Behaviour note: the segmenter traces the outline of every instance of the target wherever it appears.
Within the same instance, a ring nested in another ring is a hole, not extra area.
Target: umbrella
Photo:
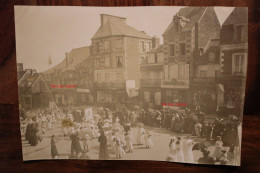
[[[238,117],[235,115],[229,115],[229,118],[233,120],[238,120]]]
[[[201,150],[207,148],[204,142],[201,142],[197,143],[193,146],[192,151],[195,150]]]

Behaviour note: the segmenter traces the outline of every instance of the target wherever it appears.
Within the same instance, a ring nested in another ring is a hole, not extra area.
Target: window
[[[121,73],[116,73],[116,81],[122,81],[123,79],[123,74]]]
[[[96,67],[99,68],[100,68],[100,59],[98,57],[95,62],[96,62]]]
[[[221,74],[220,70],[215,70],[215,77],[219,77]]]
[[[215,53],[213,52],[209,52],[208,59],[208,61],[213,63],[214,61],[215,63]]]
[[[106,67],[110,66],[110,57],[105,57],[105,65]]]
[[[178,80],[185,80],[185,64],[179,64],[178,67]]]
[[[122,44],[122,39],[116,39],[114,44],[115,50],[122,50],[123,42]]]
[[[146,51],[150,51],[151,48],[150,43],[151,42],[147,42],[146,45]]]
[[[145,42],[144,41],[140,41],[140,45],[139,49],[140,47],[140,52],[145,52]]]
[[[234,54],[233,57],[232,66],[233,74],[245,74],[245,66],[246,62],[245,64],[246,59],[245,54]]]
[[[140,64],[146,63],[143,61],[145,61],[145,57],[143,55],[141,58],[140,56],[139,63]]]
[[[162,53],[155,54],[157,55],[157,62],[163,62],[164,61],[163,57],[164,58]]]
[[[99,42],[95,42],[93,43],[94,51],[94,52],[98,53],[100,51],[99,48]]]
[[[205,70],[200,70],[200,77],[207,77],[207,71]]]
[[[104,43],[104,47],[105,51],[109,51],[110,47],[110,42],[109,41],[105,41]]]
[[[174,44],[170,44],[169,46],[170,52],[170,56],[175,56],[175,45]]]
[[[116,64],[118,65],[115,65],[119,68],[123,66],[122,63],[122,57],[120,56],[116,56]]]
[[[151,55],[148,55],[148,63],[155,63],[155,59],[153,54],[149,54]]]
[[[235,40],[241,42],[241,41],[245,41],[245,26],[241,25],[237,26],[236,25],[235,32]]]
[[[146,101],[150,101],[150,93],[147,91],[145,91],[144,94],[144,100]]]
[[[102,81],[101,77],[101,73],[98,73],[97,76],[97,82],[101,82]]]
[[[105,75],[105,80],[107,83],[110,82],[110,75],[111,74],[107,73]]]
[[[186,50],[185,49],[185,43],[181,43],[179,44],[180,50],[180,55],[185,55]]]

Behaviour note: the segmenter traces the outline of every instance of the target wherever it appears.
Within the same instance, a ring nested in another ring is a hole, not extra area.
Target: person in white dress
[[[190,163],[194,163],[194,157],[193,153],[192,148],[194,144],[193,140],[188,137],[187,140],[184,141],[183,146],[184,158],[185,162]]]
[[[152,148],[154,145],[152,139],[152,135],[150,134],[148,134],[148,137],[146,145],[147,145],[147,148]]]
[[[176,143],[176,150],[178,162],[184,162],[184,158],[183,145],[180,137],[178,137]]]
[[[130,133],[130,129],[126,134],[126,138],[125,136],[126,140],[126,148],[127,152],[128,152],[132,153],[133,151],[133,136],[131,132]]]
[[[176,144],[175,145],[176,140],[175,137],[172,137],[169,144],[169,152],[166,159],[168,161],[177,162],[178,160],[177,159]]]
[[[143,145],[145,141],[144,142],[145,132],[144,128],[140,127],[139,126],[137,137],[137,142],[139,145]]]
[[[116,150],[116,157],[118,158],[122,158],[122,157],[125,153],[125,151],[123,149],[119,140],[116,140],[115,148]]]

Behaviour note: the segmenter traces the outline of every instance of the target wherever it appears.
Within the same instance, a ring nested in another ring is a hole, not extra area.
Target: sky
[[[145,31],[149,36],[159,36],[162,44],[162,38],[161,36],[172,20],[173,16],[177,13],[181,6],[176,7],[172,6],[134,7],[56,7],[52,6],[48,7],[32,6],[15,6],[15,21],[16,45],[17,63],[24,63],[24,69],[36,69],[39,73],[47,70],[61,62],[65,57],[65,53],[70,51],[75,48],[87,46],[91,45],[91,39],[100,26],[100,14],[108,14],[127,18],[126,20],[127,24],[141,31]],[[232,11],[234,7],[214,7],[220,23],[221,25]],[[51,66],[48,62],[50,56],[51,58],[52,62]]]

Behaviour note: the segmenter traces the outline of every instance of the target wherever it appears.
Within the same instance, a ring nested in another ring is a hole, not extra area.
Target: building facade
[[[223,86],[220,82],[221,75],[221,71],[220,50],[219,39],[211,39],[207,45],[204,52],[199,55],[197,59],[194,63],[194,78],[193,76],[191,86],[193,94],[193,101],[194,105],[199,106],[200,106],[201,110],[206,113],[215,113],[217,109],[217,105],[222,105],[224,101],[224,95]]]
[[[90,47],[86,47],[76,48],[67,53],[65,59],[61,63],[49,70],[43,73],[44,78],[50,89],[55,99],[56,104],[61,106],[62,105],[85,105],[93,102],[93,84],[92,86],[93,78],[93,66],[92,59],[90,56]]]
[[[49,89],[42,75],[42,74],[36,72],[36,70],[32,69],[23,69],[23,65],[22,63],[18,63],[17,68],[18,79],[19,101],[19,106],[27,110],[27,109],[31,109],[40,108],[48,106],[50,101],[54,101],[52,100],[54,99],[52,95],[49,91]]]
[[[164,67],[164,78],[162,81],[161,89],[165,96],[164,103],[183,103],[192,104],[192,91],[190,88],[192,78],[195,77],[194,66],[194,62],[199,55],[203,52],[208,43],[211,38],[215,38],[219,35],[220,25],[213,7],[187,7],[183,8],[174,16],[172,21],[166,30],[163,34],[163,42],[164,48],[163,48],[165,64]]]
[[[159,45],[153,49],[149,52],[147,53],[146,57],[142,61],[140,66],[141,72],[141,80],[140,82],[141,86],[139,94],[139,98],[143,100],[144,102],[149,103],[153,105],[152,107],[157,107],[161,106],[163,97],[161,88],[162,80],[164,77],[164,73],[163,69],[164,65],[163,48],[163,45]]]
[[[247,8],[236,7],[229,16],[223,24],[222,28],[220,32],[220,53],[222,64],[221,72],[223,76],[223,80],[222,82],[224,86],[225,93],[224,97],[225,97],[224,107],[231,110],[232,114],[237,114],[237,116],[241,116],[243,105],[243,101],[245,96],[246,73],[248,56],[248,20],[247,15],[248,13]]]
[[[146,52],[151,51],[152,44],[151,37],[144,33],[133,28],[126,24],[126,19],[121,17],[114,16],[103,14],[101,14],[101,25],[100,27],[92,38],[91,53],[91,57],[93,57],[94,67],[94,84],[96,99],[95,101],[98,103],[111,103],[120,102],[123,100],[128,98],[127,87],[128,80],[132,85],[132,89],[139,90],[140,86],[140,67],[139,65],[141,60],[144,59]]]

